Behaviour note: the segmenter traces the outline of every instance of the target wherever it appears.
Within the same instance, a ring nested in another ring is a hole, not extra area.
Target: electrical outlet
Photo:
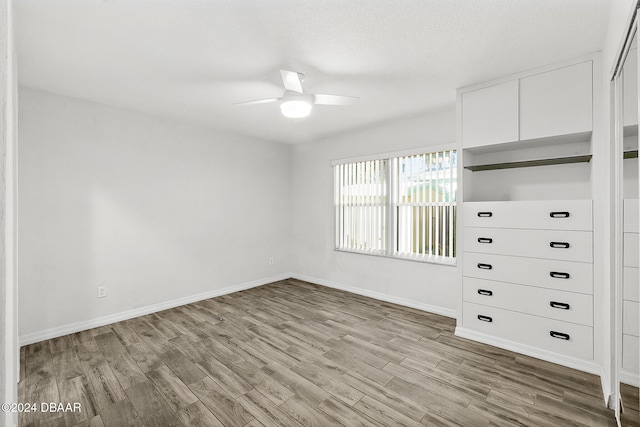
[[[97,296],[98,298],[102,298],[106,297],[106,286],[102,285],[103,286],[98,286],[97,291]]]
[[[268,265],[273,265],[274,263],[274,258],[272,257],[271,256],[268,260]]]

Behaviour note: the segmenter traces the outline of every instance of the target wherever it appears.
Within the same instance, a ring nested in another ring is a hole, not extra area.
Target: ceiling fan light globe
[[[303,118],[309,116],[312,108],[312,104],[304,100],[290,100],[282,102],[280,106],[282,114],[286,117],[291,118]]]

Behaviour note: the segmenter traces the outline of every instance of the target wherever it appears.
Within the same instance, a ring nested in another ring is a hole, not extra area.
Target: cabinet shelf
[[[516,168],[564,164],[590,162],[592,157],[591,153],[586,155],[578,155],[563,157],[558,157],[532,160],[505,162],[486,164],[465,166],[464,168],[473,172],[480,171],[494,170]],[[637,150],[636,152],[636,158],[637,156]]]

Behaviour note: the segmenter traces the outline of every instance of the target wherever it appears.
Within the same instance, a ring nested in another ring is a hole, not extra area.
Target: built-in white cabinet
[[[639,218],[639,205],[637,199],[624,199],[623,202],[623,229],[625,233],[639,233],[640,229]]]
[[[587,61],[581,63],[526,77],[520,79],[520,139],[525,140],[588,132],[592,131],[592,61]]]
[[[622,341],[622,364],[623,374],[622,378],[623,382],[637,383],[637,381],[631,380],[629,376],[637,376],[639,355],[640,341],[638,337],[633,335],[623,334]]]
[[[528,228],[551,230],[592,230],[591,200],[554,200],[552,201],[521,201],[517,203],[493,201],[489,202],[475,202],[468,205],[463,214],[463,219],[465,226],[473,227]]]
[[[464,202],[463,253],[463,327],[492,336],[499,340],[514,341],[524,346],[538,345],[541,349],[567,356],[588,359],[593,358],[593,329],[592,204],[590,200],[561,201],[548,200],[544,201],[481,202]],[[511,216],[519,212],[524,214],[519,217]],[[487,223],[478,222],[477,218],[487,220]],[[547,222],[548,217],[560,222]],[[501,212],[501,215],[493,216],[493,212]]]
[[[458,224],[458,255],[462,269],[460,314],[455,334],[558,363],[594,372],[595,339],[598,335],[594,314],[596,307],[594,273],[594,212],[592,197],[591,143],[594,135],[593,104],[599,93],[592,88],[597,77],[596,54],[577,60],[524,73],[458,90],[459,128],[459,186],[462,190]]]
[[[465,277],[469,277],[538,287],[556,290],[593,295],[593,269],[591,263],[568,261],[555,259],[533,258],[509,255],[499,255],[483,252],[465,252],[463,258],[463,269]],[[492,268],[481,268],[488,264]]]
[[[537,258],[584,262],[592,262],[593,252],[593,237],[591,231],[556,230],[528,229],[465,227],[463,239],[463,247],[465,251],[491,254],[521,256],[531,258]]]
[[[461,112],[462,144],[464,148],[473,148],[513,142],[568,136],[584,137],[593,130],[592,110],[593,62],[589,60],[581,62],[491,85],[464,92],[461,97]]]
[[[551,319],[580,324],[587,326],[593,326],[593,295],[557,290],[541,289],[535,286],[526,286],[505,282],[465,277],[463,284],[463,301],[480,304]],[[634,313],[637,321],[637,309]]]
[[[463,99],[462,115],[464,124],[462,131],[466,147],[476,147],[491,144],[508,142],[517,140],[519,132],[518,125],[518,81],[513,81],[507,82],[465,93]]]
[[[623,239],[623,266],[628,267],[639,268],[639,234],[636,232],[625,232]]]
[[[638,337],[639,335],[639,319],[640,321],[639,312],[639,304],[637,301],[633,301],[623,300],[623,334],[632,335]]]
[[[548,352],[580,359],[593,359],[593,328],[586,326],[532,315],[520,312],[467,302],[463,302],[464,319],[463,323],[464,327],[496,338],[496,343],[506,341],[520,344],[523,349],[527,347],[534,350]]]
[[[636,267],[623,267],[623,299],[633,301],[640,301],[640,288],[638,285],[640,282],[640,269]]]

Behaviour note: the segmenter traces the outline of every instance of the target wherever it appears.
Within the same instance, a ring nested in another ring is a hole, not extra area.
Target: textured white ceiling
[[[611,0],[198,0],[15,0],[19,79],[21,85],[204,125],[221,130],[272,141],[291,142],[307,141],[388,120],[421,113],[455,103],[455,88],[602,49]],[[308,119],[299,123],[281,116],[277,103],[238,107],[231,104],[254,99],[280,96],[283,90],[279,70],[283,68],[304,73],[306,91],[359,96],[361,102],[351,107],[316,106]]]

